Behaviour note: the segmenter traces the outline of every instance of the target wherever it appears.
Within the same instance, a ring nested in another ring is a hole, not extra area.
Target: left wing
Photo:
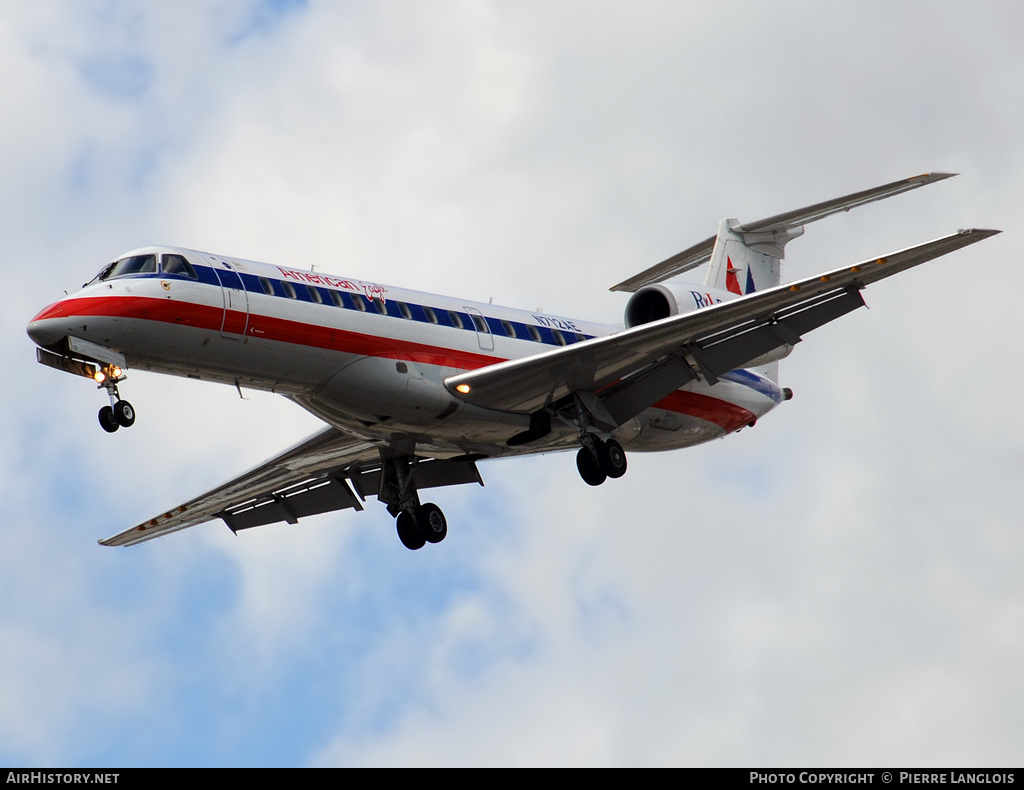
[[[453,395],[478,406],[510,412],[532,413],[574,392],[594,392],[618,425],[689,381],[702,377],[713,383],[726,372],[745,365],[782,345],[798,342],[802,335],[864,304],[859,291],[870,284],[989,237],[1000,231],[975,229],[961,231],[921,245],[692,312],[677,315],[523,359],[511,360],[447,378],[444,383]]]
[[[99,542],[105,546],[129,546],[219,518],[235,531],[282,521],[294,524],[299,518],[330,511],[351,508],[362,510],[361,500],[378,492],[381,466],[380,448],[373,444],[328,427],[231,481],[156,517]],[[481,481],[474,462],[466,459],[428,460],[413,465],[413,478],[418,488],[425,488]]]

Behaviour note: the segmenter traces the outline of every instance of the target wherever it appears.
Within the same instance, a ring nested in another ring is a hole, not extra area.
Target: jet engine
[[[630,298],[625,309],[625,327],[630,328],[662,319],[712,306],[719,303],[739,298],[740,294],[695,284],[664,282],[646,286],[637,290]],[[745,363],[745,367],[756,367],[766,365],[786,357],[794,349],[791,344],[783,344]]]
[[[737,298],[738,294],[695,284],[664,282],[642,287],[631,296],[625,308],[625,327],[630,328],[679,314],[685,313]]]

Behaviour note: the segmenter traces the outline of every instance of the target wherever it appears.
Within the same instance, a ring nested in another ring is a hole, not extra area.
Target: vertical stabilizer
[[[781,266],[785,244],[804,233],[802,226],[775,229],[766,231],[743,231],[737,219],[722,219],[720,223],[704,285],[742,295],[764,290],[780,284]]]

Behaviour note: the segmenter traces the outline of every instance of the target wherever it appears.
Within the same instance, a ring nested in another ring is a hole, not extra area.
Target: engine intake
[[[737,294],[694,284],[665,282],[646,286],[638,290],[630,297],[625,309],[625,326],[629,328],[659,320],[682,313],[690,312],[722,302],[737,298]]]

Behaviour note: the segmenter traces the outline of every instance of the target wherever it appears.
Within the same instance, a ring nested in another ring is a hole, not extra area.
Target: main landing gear
[[[626,456],[622,447],[615,439],[601,440],[592,434],[585,434],[581,440],[583,444],[577,454],[577,467],[582,480],[592,486],[601,485],[608,478],[619,478],[625,474],[627,466]]]
[[[136,417],[135,409],[128,401],[120,399],[117,384],[125,379],[123,372],[117,366],[108,366],[95,374],[94,379],[98,382],[99,386],[107,391],[110,401],[110,405],[102,407],[97,415],[102,428],[109,433],[113,433],[121,427],[128,428],[134,424]]]
[[[402,510],[396,518],[396,526],[399,539],[405,547],[411,550],[417,550],[421,548],[427,543],[439,543],[447,536],[447,524],[445,516],[438,506],[433,503],[429,503],[416,508],[411,512]]]
[[[606,431],[614,429],[615,424],[610,415],[596,402],[589,403],[580,393],[574,396],[575,414],[573,420],[563,415],[563,420],[576,426],[581,446],[577,454],[577,468],[581,477],[588,485],[595,486],[601,485],[608,478],[616,479],[621,477],[626,473],[627,463],[625,452],[619,442],[609,436]],[[602,435],[609,437],[602,439]]]
[[[378,499],[386,504],[389,512],[396,517],[396,527],[399,539],[405,547],[411,550],[418,550],[428,543],[440,543],[447,536],[447,521],[441,509],[434,503],[420,504],[413,476],[415,458],[408,456],[383,457]]]

